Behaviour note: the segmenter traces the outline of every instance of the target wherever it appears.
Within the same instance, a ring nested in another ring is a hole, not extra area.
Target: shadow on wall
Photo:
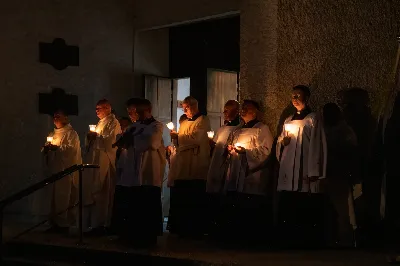
[[[125,103],[129,98],[133,96],[133,77],[132,72],[128,69],[115,69],[114,71],[110,72],[109,77],[109,99],[113,105],[113,110],[114,108],[117,116],[126,116]]]
[[[397,191],[400,185],[399,158],[400,142],[399,138],[400,134],[400,94],[397,94],[392,114],[386,126],[384,138],[385,138],[384,153],[386,164],[386,219],[393,223],[397,223],[397,227],[399,226],[400,214],[398,204],[400,201],[400,193]]]
[[[360,88],[351,88],[341,90],[338,94],[338,99],[340,107],[342,108],[345,119],[349,126],[351,126],[357,136],[359,157],[359,168],[358,179],[362,181],[363,189],[363,194],[358,203],[358,209],[359,217],[358,222],[361,227],[373,234],[377,233],[375,226],[379,223],[380,217],[380,209],[381,189],[382,179],[384,171],[383,164],[382,149],[383,145],[381,136],[378,131],[377,122],[372,115],[370,104],[369,94],[367,90]]]

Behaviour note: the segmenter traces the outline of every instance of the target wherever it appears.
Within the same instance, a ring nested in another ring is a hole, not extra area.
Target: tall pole
[[[79,244],[82,244],[83,242],[83,182],[82,178],[83,166],[79,171]]]

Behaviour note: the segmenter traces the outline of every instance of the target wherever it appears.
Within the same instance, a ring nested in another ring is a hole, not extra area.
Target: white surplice
[[[233,142],[233,131],[242,125],[232,126],[228,126],[224,125],[217,131],[213,139],[216,144],[214,149],[209,168],[207,178],[207,192],[212,193],[217,193],[221,192],[224,186],[224,182],[228,165],[227,162],[227,158],[226,149],[228,144],[234,144],[232,143],[227,143],[230,137]]]
[[[306,177],[318,177],[320,180],[326,177],[327,148],[322,121],[315,113],[310,113],[302,120],[292,120],[291,116],[285,120],[282,132],[278,139],[276,153],[277,151],[277,158],[280,162],[280,166],[277,191],[292,191],[318,193],[320,192],[319,181],[309,183]],[[290,130],[291,140],[288,146],[283,147],[282,141]],[[281,154],[282,147],[283,149]]]
[[[171,166],[169,174],[169,180],[206,180],[209,167],[210,157],[210,147],[207,132],[211,130],[209,118],[206,116],[202,115],[193,121],[189,119],[182,122],[179,129],[178,136],[178,141],[179,145],[177,149],[177,153],[174,162]]]
[[[137,122],[131,125],[127,130],[133,139],[133,146],[127,149],[126,157],[123,162],[122,169],[121,179],[118,184],[119,185],[128,187],[145,185],[161,187],[166,165],[165,149],[162,137],[164,125],[160,122],[155,120],[148,125]]]
[[[271,152],[273,142],[273,138],[268,126],[258,121],[252,128],[241,128],[234,131],[234,144],[238,144],[247,150],[244,154],[233,153],[230,158],[229,164],[226,176],[225,191],[235,191],[243,193],[258,195],[265,195],[268,178],[270,177],[268,169],[264,166]]]
[[[85,158],[85,163],[100,165],[100,169],[86,169],[84,172],[84,201],[85,205],[91,205],[90,218],[91,227],[95,228],[101,226],[109,226],[111,219],[116,181],[116,168],[115,164],[116,160],[116,154],[117,148],[112,148],[112,144],[116,142],[117,135],[122,133],[119,122],[112,113],[99,121],[96,127],[96,131],[98,135],[95,140],[87,142],[87,152]]]
[[[69,123],[62,128],[53,130],[48,136],[53,138],[51,144],[58,146],[58,148],[54,151],[50,151],[46,154],[43,154],[44,170],[44,176],[47,177],[60,172],[74,165],[81,164],[82,162],[79,136]],[[44,212],[52,216],[65,210],[74,205],[77,199],[76,196],[76,188],[73,184],[77,185],[78,177],[78,173],[76,172],[63,178],[46,188],[45,189],[45,193],[41,194],[42,209]],[[69,211],[51,218],[51,221],[57,225],[62,227],[66,227],[70,226],[72,221],[68,221],[68,214],[73,213]]]

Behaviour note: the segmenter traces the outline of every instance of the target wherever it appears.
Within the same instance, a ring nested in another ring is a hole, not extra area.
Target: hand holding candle
[[[207,134],[209,139],[213,139],[214,137],[214,131],[208,131]]]
[[[287,135],[292,134],[290,135],[295,135],[298,131],[298,127],[296,125],[290,124],[285,124],[285,131]]]
[[[241,143],[235,143],[234,145],[236,153],[240,154],[245,153],[245,148],[243,146],[245,145]]]
[[[285,137],[283,139],[283,144],[284,146],[288,146],[289,145],[291,141],[291,137],[292,135],[294,136],[298,134],[298,132],[299,128],[295,125],[291,124],[285,124],[284,127],[285,133]]]
[[[95,140],[97,136],[96,125],[89,125],[89,131],[87,135],[88,140],[91,141]]]

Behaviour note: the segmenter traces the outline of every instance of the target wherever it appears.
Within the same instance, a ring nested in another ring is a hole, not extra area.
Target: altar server
[[[47,177],[60,172],[74,165],[82,163],[80,143],[78,135],[69,122],[67,116],[64,111],[60,110],[54,113],[53,119],[55,128],[49,135],[46,143],[42,150],[45,168],[44,175]],[[78,173],[76,172],[59,180],[50,186],[50,197],[45,199],[50,208],[50,222],[52,227],[49,231],[56,232],[62,232],[67,233],[69,228],[75,220],[75,216],[72,209],[67,211],[68,208],[73,206],[77,201],[76,185],[78,184]]]
[[[206,183],[207,175],[210,159],[210,147],[207,132],[210,131],[210,122],[207,116],[201,114],[198,107],[198,103],[195,98],[188,96],[182,101],[182,108],[188,119],[180,125],[179,132],[171,131],[170,135],[172,139],[177,139],[179,144],[176,156],[175,161],[171,166],[170,175],[174,175],[169,179],[174,180],[174,196],[171,200],[171,207],[174,211],[174,230],[181,235],[202,235],[204,232],[204,219],[206,203]]]
[[[130,200],[130,208],[127,209],[126,218],[127,223],[121,229],[119,235],[124,238],[128,237],[135,246],[147,246],[156,244],[157,238],[162,229],[161,189],[166,163],[165,149],[162,137],[164,124],[154,119],[151,112],[152,109],[150,101],[143,99],[137,104],[137,112],[139,116],[139,120],[131,126],[117,143],[120,146],[124,146],[127,150],[127,158],[122,171],[121,184],[130,190],[129,196]]]
[[[319,230],[323,228],[323,197],[320,193],[320,181],[326,177],[327,149],[322,121],[319,115],[311,110],[308,104],[310,96],[310,91],[308,87],[303,85],[298,85],[293,88],[292,93],[292,103],[296,110],[296,112],[285,120],[282,130],[282,132],[278,138],[276,152],[280,165],[277,190],[281,192],[279,196],[279,214],[281,223],[286,229],[282,230],[288,234],[286,242],[290,242],[289,238],[301,245],[306,245],[305,240],[309,241],[310,245],[318,245],[318,241],[321,241],[322,234]]]
[[[233,209],[230,213],[230,219],[229,224],[234,224],[238,231],[238,237],[245,241],[255,242],[262,239],[266,232],[267,227],[272,221],[271,215],[272,211],[271,205],[266,194],[268,182],[271,182],[270,178],[269,169],[266,167],[268,159],[271,153],[273,138],[268,126],[258,120],[260,109],[258,102],[250,100],[244,100],[240,114],[244,124],[238,129],[233,131],[233,141],[227,145],[227,150],[230,154],[224,190],[233,197]]]
[[[84,197],[86,206],[90,205],[88,210],[90,215],[88,222],[92,230],[89,234],[96,235],[101,235],[106,233],[111,221],[115,188],[116,184],[116,154],[117,148],[112,146],[116,141],[116,136],[121,133],[120,125],[114,114],[111,111],[111,105],[108,100],[104,99],[98,102],[96,106],[96,115],[100,119],[96,126],[96,131],[87,133],[87,143],[86,148],[87,152],[85,156],[85,163],[100,165],[100,169],[86,169],[84,172]]]

